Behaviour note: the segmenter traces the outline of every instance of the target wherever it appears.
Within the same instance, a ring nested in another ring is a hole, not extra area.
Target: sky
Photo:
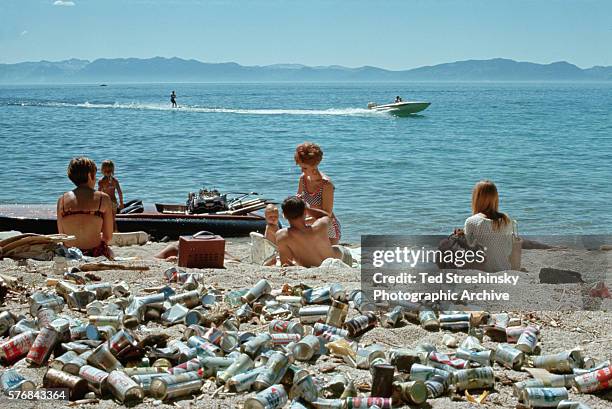
[[[298,63],[308,65],[376,66],[391,69],[404,69],[468,59],[510,58],[515,60],[545,63],[565,60],[584,68],[596,65],[612,66],[612,0],[301,0],[0,0],[0,63],[78,58],[85,59],[130,57],[147,58],[157,56],[195,59],[206,62],[236,62],[243,65],[264,65],[280,63]]]

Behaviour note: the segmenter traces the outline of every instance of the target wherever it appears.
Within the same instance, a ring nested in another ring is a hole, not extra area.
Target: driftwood
[[[49,260],[53,258],[54,251],[60,243],[70,240],[74,240],[75,237],[61,234],[51,235],[39,235],[30,233],[26,233],[11,237],[4,240],[0,241],[0,258],[4,258],[23,259],[30,258],[42,260]]]
[[[135,266],[118,264],[104,263],[87,263],[80,266],[79,265],[79,269],[84,272],[93,271],[116,270],[124,270],[147,271],[150,269],[148,266]]]

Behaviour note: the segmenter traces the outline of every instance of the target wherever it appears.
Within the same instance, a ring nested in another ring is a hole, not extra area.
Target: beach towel
[[[255,232],[250,232],[251,244],[251,262],[258,265],[264,265],[275,259],[278,255],[277,246],[273,243],[265,238],[262,234]]]

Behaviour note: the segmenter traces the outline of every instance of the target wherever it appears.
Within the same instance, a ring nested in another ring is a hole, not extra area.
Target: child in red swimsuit
[[[98,180],[98,190],[107,194],[111,199],[113,210],[113,216],[114,232],[118,231],[116,221],[116,212],[124,207],[122,191],[118,180],[114,176],[114,172],[115,168],[112,160],[106,160],[102,162],[101,170],[104,176]],[[117,201],[117,194],[119,199],[119,204]]]

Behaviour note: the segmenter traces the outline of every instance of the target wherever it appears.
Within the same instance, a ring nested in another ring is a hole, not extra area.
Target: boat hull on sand
[[[145,231],[155,239],[160,239],[166,236],[172,239],[176,239],[181,235],[192,235],[200,231],[208,231],[226,237],[248,236],[250,232],[265,233],[266,221],[262,216],[256,214],[240,215],[226,215],[204,214],[199,215],[177,214],[163,214],[145,207],[145,212],[134,214],[117,214],[117,227],[120,232],[139,231]],[[0,205],[0,231],[16,230],[23,232],[43,234],[53,234],[57,233],[56,205],[16,204],[10,205]]]
[[[399,116],[415,114],[424,110],[430,106],[431,102],[411,101],[402,102],[380,105],[369,103],[368,108],[376,111],[387,112],[394,115]]]

